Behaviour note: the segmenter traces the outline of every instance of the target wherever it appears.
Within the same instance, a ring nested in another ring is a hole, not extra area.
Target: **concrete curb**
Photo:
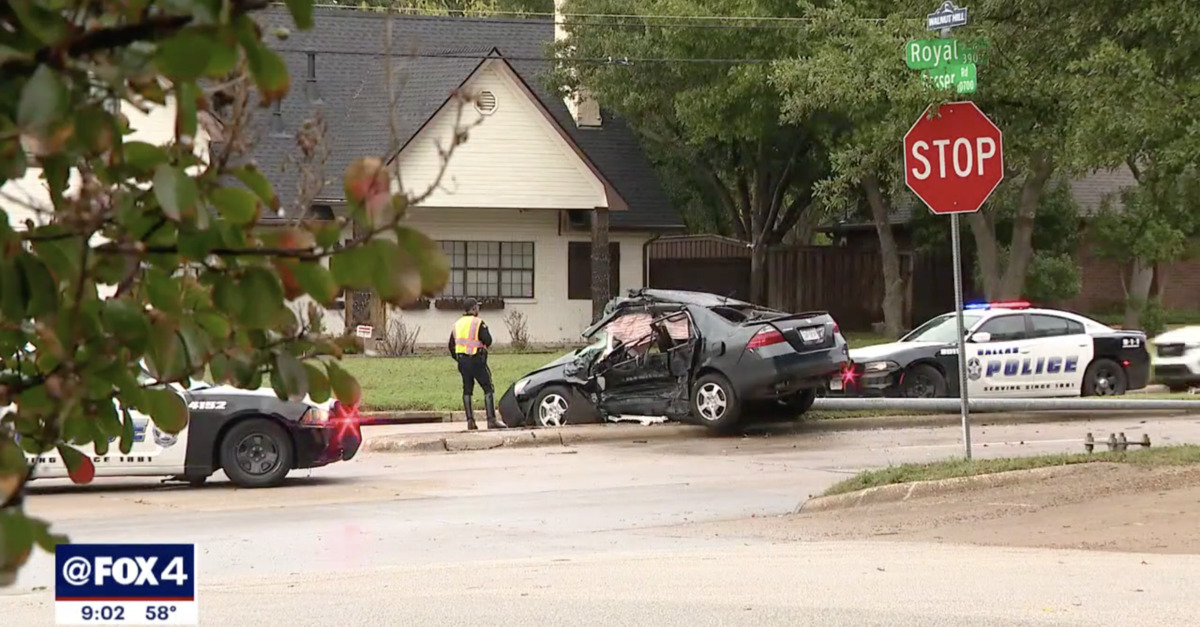
[[[643,425],[627,423],[605,423],[558,428],[464,431],[379,436],[365,440],[362,448],[364,452],[398,453],[409,452],[448,452],[550,446],[571,446],[579,444],[625,441],[638,443],[710,436],[704,427],[674,423]],[[819,420],[788,425],[765,426],[748,433],[752,437],[757,434],[785,436],[812,433],[830,433],[869,430],[954,427],[962,423],[959,415],[928,415],[922,416],[872,417]],[[1084,412],[1041,412],[1034,414],[991,414],[972,423],[975,428],[997,425],[1012,425],[1129,417],[1144,418],[1146,413],[1114,412],[1099,416]],[[1179,417],[1190,417],[1187,413]]]
[[[923,497],[942,496],[974,490],[1009,485],[1031,479],[1043,479],[1076,472],[1082,465],[1071,465],[1019,470],[939,480],[921,481],[879,486],[848,493],[810,498],[800,503],[794,510],[794,514],[857,508],[866,505],[906,501]]]

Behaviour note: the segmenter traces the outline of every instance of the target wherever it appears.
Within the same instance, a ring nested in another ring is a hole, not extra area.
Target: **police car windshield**
[[[944,314],[928,321],[899,340],[901,342],[943,342],[948,343],[957,341],[957,325],[954,314]],[[964,329],[969,330],[980,320],[981,316],[973,313],[963,312]]]

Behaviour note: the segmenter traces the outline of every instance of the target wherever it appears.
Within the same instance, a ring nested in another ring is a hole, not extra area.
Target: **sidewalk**
[[[644,425],[635,423],[603,423],[552,428],[488,430],[480,420],[480,431],[468,432],[461,422],[418,424],[363,426],[363,452],[388,453],[425,452],[450,452],[522,447],[571,446],[582,443],[622,442],[639,443],[676,439],[709,437],[706,429],[699,426],[670,423]],[[958,414],[919,415],[893,416],[817,420],[760,426],[757,430],[778,436],[868,430],[957,427],[962,422]],[[972,426],[979,427],[998,424],[1030,424],[1128,418],[1141,419],[1145,417],[1195,419],[1195,415],[1182,412],[1106,412],[1101,416],[1086,411],[1045,411],[1025,413],[991,413],[973,417]]]

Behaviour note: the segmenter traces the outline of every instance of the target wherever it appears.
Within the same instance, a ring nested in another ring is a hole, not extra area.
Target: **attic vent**
[[[480,92],[477,97],[475,103],[475,107],[481,114],[490,114],[495,111],[497,104],[497,100],[495,95],[493,92],[485,90]]]

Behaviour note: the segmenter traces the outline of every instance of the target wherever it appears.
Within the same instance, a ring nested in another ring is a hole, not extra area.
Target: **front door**
[[[1033,369],[1031,361],[1034,357],[1024,313],[1000,315],[989,319],[979,326],[972,335],[972,341],[967,343],[967,369],[969,394],[973,397],[989,397],[1022,396],[1033,382]],[[979,342],[974,340],[981,332],[991,335],[988,342]]]
[[[613,321],[609,328],[615,339],[622,342],[621,346],[599,363],[594,374],[600,381],[600,406],[609,415],[632,415],[677,417],[687,413],[691,366],[696,346],[687,312],[677,311],[658,317],[649,312],[629,313]]]

